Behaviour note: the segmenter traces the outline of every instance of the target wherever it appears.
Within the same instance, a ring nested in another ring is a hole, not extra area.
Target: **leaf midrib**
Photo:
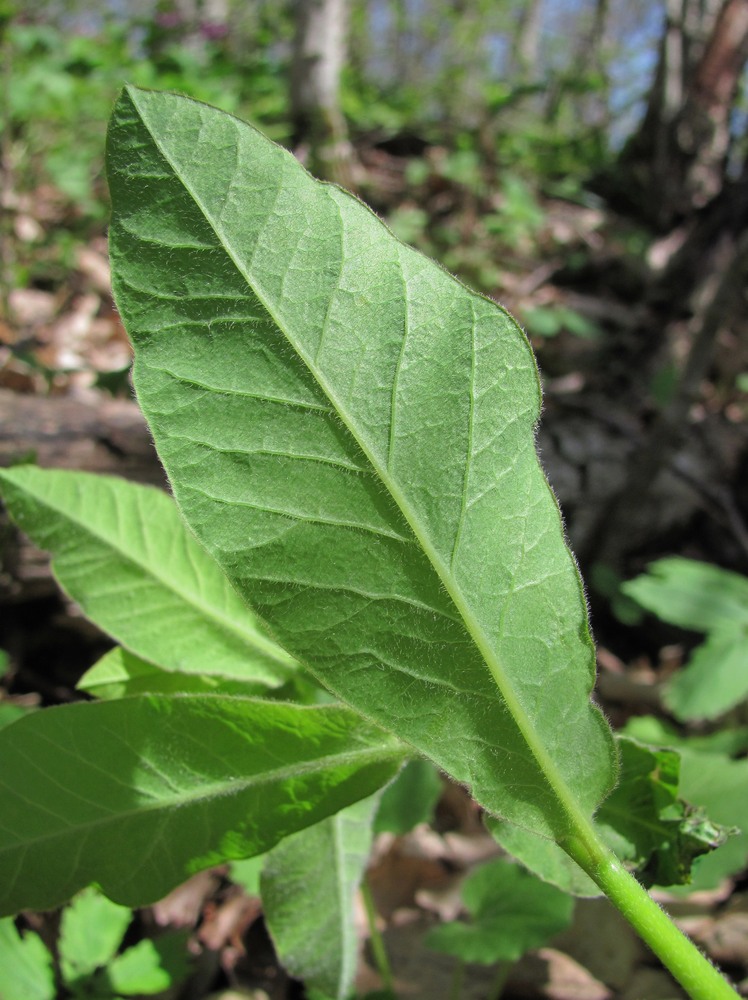
[[[396,482],[390,476],[387,469],[378,462],[365,442],[357,432],[352,418],[322,373],[278,318],[258,280],[251,280],[238,252],[234,250],[218,222],[211,215],[186,177],[182,176],[158,137],[148,124],[145,114],[138,105],[134,89],[128,85],[127,91],[140,120],[158,151],[170,167],[173,175],[184,188],[211,228],[222,248],[267,312],[270,318],[305,366],[335,410],[336,414],[369,462],[404,517],[461,617],[468,632],[481,655],[513,719],[547,783],[570,822],[569,832],[576,831],[585,836],[590,828],[590,817],[583,811],[541,740],[534,724],[522,708],[510,680],[492,648],[487,636],[473,614],[461,590],[423,529],[417,516]],[[325,686],[335,689],[326,679]],[[386,726],[378,720],[377,725]]]
[[[349,969],[349,958],[352,947],[355,955],[356,932],[351,922],[346,919],[348,911],[346,895],[347,887],[345,880],[345,864],[347,853],[345,849],[345,826],[347,821],[345,811],[337,812],[331,819],[333,831],[333,849],[335,858],[336,878],[336,890],[337,910],[335,916],[337,927],[338,938],[341,942],[341,961],[338,973],[338,988],[337,993],[340,997],[341,987],[352,982],[354,970]]]
[[[146,803],[131,809],[110,814],[77,826],[71,824],[61,831],[47,833],[31,838],[25,834],[22,841],[0,850],[0,857],[11,855],[18,850],[36,846],[70,836],[84,835],[111,824],[153,812],[170,811],[214,798],[225,798],[273,783],[325,772],[327,770],[356,763],[362,767],[369,763],[385,763],[401,759],[404,753],[401,748],[368,748],[343,753],[326,755],[311,762],[306,761],[296,765],[289,765],[246,778],[231,778],[219,783],[200,785],[189,793],[177,795],[150,804]]]

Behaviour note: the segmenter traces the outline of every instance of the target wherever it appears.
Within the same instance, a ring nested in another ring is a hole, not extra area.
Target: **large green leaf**
[[[355,804],[314,826],[285,839],[267,855],[261,878],[261,893],[265,918],[279,957],[287,971],[327,997],[343,1000],[350,995],[357,966],[359,945],[354,908],[355,896],[368,860],[373,838],[372,821],[378,805],[377,798],[371,797]]]
[[[392,777],[403,757],[399,746],[348,710],[337,707],[309,708],[220,695],[151,696],[107,702],[73,704],[34,713],[0,730],[0,914],[57,905],[94,880],[115,901],[132,906],[154,901],[190,874],[221,861],[263,852],[285,837],[372,793]]]
[[[79,603],[89,618],[136,654],[168,670],[230,677],[265,686],[276,686],[288,678],[295,661],[263,632],[212,558],[185,527],[172,500],[159,490],[110,477],[23,466],[0,471],[0,489],[12,516],[37,545],[52,552],[54,572],[63,588]]]
[[[542,835],[563,838],[593,811],[614,781],[615,762],[609,728],[589,699],[595,667],[580,579],[564,540],[559,510],[541,470],[533,442],[541,395],[535,362],[525,337],[507,313],[395,239],[365,206],[340,189],[314,181],[290,155],[232,116],[187,99],[126,88],[116,106],[108,137],[108,170],[114,209],[110,237],[117,304],[134,343],[136,388],[183,515],[285,648],[304,661],[330,689],[364,715],[402,737],[467,785],[486,808]]]

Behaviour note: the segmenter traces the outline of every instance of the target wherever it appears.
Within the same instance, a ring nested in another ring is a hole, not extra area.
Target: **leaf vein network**
[[[213,495],[208,491],[192,485],[190,488],[212,502],[225,506],[242,507],[286,518],[293,521],[314,524],[323,527],[339,527],[374,535],[408,545],[412,544],[411,539],[392,531],[361,522],[348,521],[330,517],[314,516],[280,508],[274,508],[266,504],[258,503],[243,499],[229,499]]]

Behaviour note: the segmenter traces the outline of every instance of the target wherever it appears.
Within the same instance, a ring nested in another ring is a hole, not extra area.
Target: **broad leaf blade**
[[[272,687],[283,683],[295,666],[293,659],[263,632],[210,556],[185,527],[172,500],[161,491],[112,477],[23,466],[0,471],[0,488],[13,518],[38,546],[53,553],[53,569],[61,585],[95,623],[136,654],[169,670],[231,677]]]
[[[378,803],[376,796],[355,804],[318,824],[284,840],[268,854],[261,878],[261,893],[264,915],[278,955],[285,969],[312,988],[335,1000],[343,1000],[350,995],[357,966],[358,939],[354,909],[355,896],[368,860],[373,837],[372,822]]]
[[[372,793],[392,777],[401,761],[401,750],[380,731],[368,726],[354,713],[338,707],[310,708],[224,696],[138,696],[117,701],[73,704],[34,713],[0,731],[0,914],[12,913],[22,908],[46,909],[67,899],[94,880],[110,898],[129,906],[153,902],[192,873],[222,861],[264,852],[283,838]]]
[[[291,156],[236,119],[181,97],[126,89],[117,103],[108,138],[109,174],[114,211],[110,237],[117,303],[135,344],[137,392],[186,520],[286,648],[305,662],[329,688],[365,715],[404,738],[465,784],[487,809],[547,836],[564,838],[578,813],[590,814],[612,784],[615,767],[610,730],[589,700],[594,664],[579,576],[563,538],[559,512],[535,454],[533,431],[540,404],[539,381],[529,345],[510,316],[392,237],[371,212],[343,191],[315,182]]]

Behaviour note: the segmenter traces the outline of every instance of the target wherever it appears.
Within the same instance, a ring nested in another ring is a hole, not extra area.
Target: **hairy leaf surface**
[[[113,900],[131,906],[154,901],[192,873],[222,861],[264,852],[285,837],[372,793],[393,777],[402,759],[402,748],[380,731],[364,724],[358,715],[340,707],[309,708],[220,695],[151,696],[105,702],[72,704],[34,713],[0,730],[0,914],[56,906],[93,881]]]
[[[535,363],[526,339],[509,315],[397,240],[365,206],[339,188],[315,182],[291,156],[233,117],[184,98],[126,88],[116,106],[107,144],[112,207],[111,248],[117,302],[135,346],[136,388],[183,515],[282,644],[352,707],[415,746],[462,783],[491,811],[546,836],[564,838],[575,814],[590,815],[613,782],[615,766],[609,729],[589,700],[595,667],[580,579],[564,540],[557,504],[542,474],[533,443],[541,396]]]
[[[265,686],[204,674],[180,673],[165,670],[136,656],[121,647],[115,647],[88,669],[76,684],[76,689],[102,700],[111,700],[129,695],[150,694],[231,694],[248,696],[265,693]]]
[[[647,885],[671,886],[689,883],[695,862],[698,870],[699,859],[722,845],[728,832],[693,806],[689,791],[680,785],[680,752],[646,746],[627,736],[619,735],[617,741],[621,757],[620,782],[597,813],[595,823],[603,840],[626,865]],[[531,835],[509,824],[489,818],[488,827],[498,842],[540,877],[576,895],[586,896],[600,895],[600,889],[557,845],[545,839]]]
[[[185,527],[172,500],[161,491],[112,477],[23,466],[0,471],[0,489],[12,516],[38,546],[53,553],[53,570],[61,585],[94,622],[136,654],[168,670],[238,678],[263,687],[281,685],[296,666],[292,658],[263,632],[212,558]]]
[[[372,820],[378,804],[375,796],[352,805],[318,824],[285,839],[267,855],[260,882],[264,915],[278,955],[285,969],[313,989],[334,1000],[343,1000],[351,994],[358,958],[358,938],[354,908],[355,896],[368,860],[373,838]]]

